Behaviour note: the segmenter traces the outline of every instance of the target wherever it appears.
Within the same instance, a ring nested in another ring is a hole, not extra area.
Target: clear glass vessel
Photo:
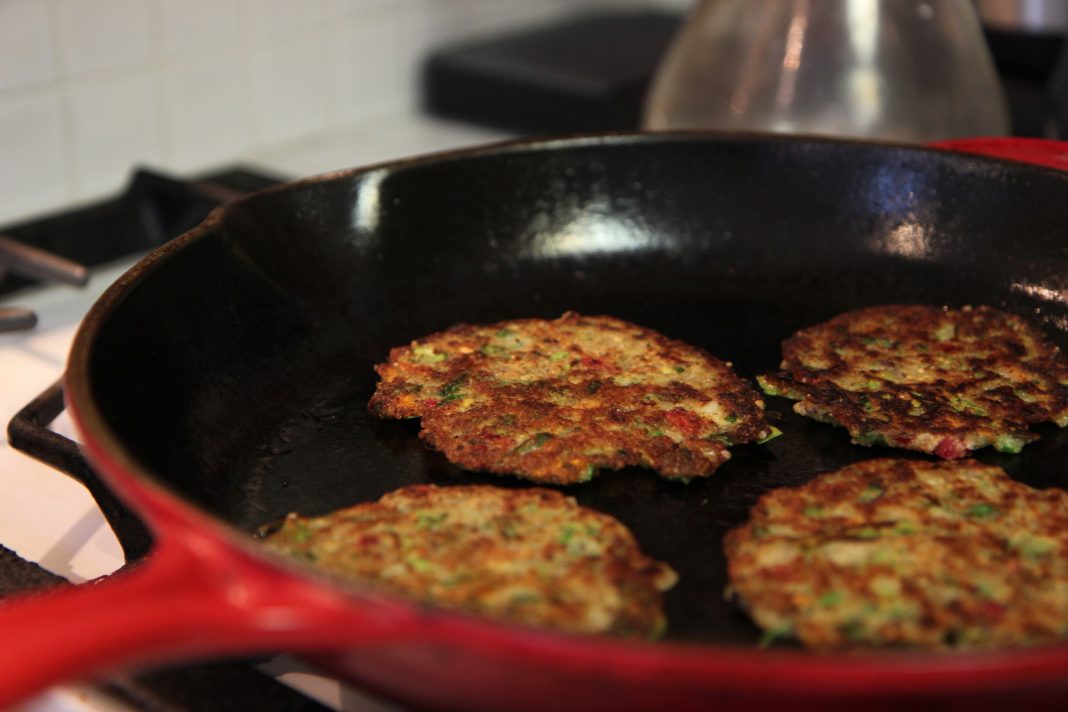
[[[1009,115],[1002,90],[973,5],[969,0],[705,0],[696,6],[669,50],[653,82],[645,106],[644,127],[650,129],[717,128],[865,137],[916,142],[960,137],[1002,135],[1009,133]]]

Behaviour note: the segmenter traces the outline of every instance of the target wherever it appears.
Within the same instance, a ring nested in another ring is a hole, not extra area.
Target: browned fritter
[[[729,457],[729,445],[768,439],[778,432],[764,421],[763,402],[757,392],[733,373],[729,365],[697,348],[645,328],[606,316],[588,317],[569,312],[557,320],[523,319],[487,325],[460,325],[392,350],[388,362],[375,367],[381,380],[369,406],[380,417],[422,419],[421,436],[454,463],[468,469],[519,475],[536,481],[567,484],[589,480],[598,469],[638,465],[652,468],[669,478],[707,477]]]
[[[611,516],[578,506],[574,499],[555,491],[536,488],[514,490],[483,486],[440,487],[421,485],[402,488],[375,501],[309,519],[291,513],[281,528],[265,539],[269,548],[307,562],[331,574],[425,602],[523,624],[562,631],[635,637],[655,637],[666,627],[660,594],[677,580],[671,567],[643,556],[630,532]]]
[[[1021,318],[986,306],[956,308],[890,305],[855,310],[798,332],[783,343],[782,372],[757,378],[766,393],[798,400],[793,409],[799,414],[845,427],[856,444],[885,445],[924,452],[952,460],[987,445],[1012,454],[1039,437],[1029,431],[1029,425],[1046,422],[1068,425],[1068,363],[1059,349],[1045,340],[1041,331]]]
[[[859,463],[819,476],[801,487],[774,490],[757,501],[745,525],[728,533],[724,543],[728,560],[730,588],[769,637],[795,637],[808,647],[823,648],[886,645],[930,648],[1012,646],[1050,641],[1068,636],[1068,492],[1058,489],[1035,490],[1010,479],[1001,469],[966,459],[952,462],[879,459]]]

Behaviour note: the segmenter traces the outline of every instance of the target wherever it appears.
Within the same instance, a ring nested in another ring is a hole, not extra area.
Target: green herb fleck
[[[738,417],[736,413],[729,413],[724,419],[725,423],[731,424],[737,421]]]
[[[583,469],[579,476],[579,482],[585,482],[590,480],[594,477],[596,470],[595,466],[592,464],[587,464]]]
[[[568,357],[568,352],[564,351],[557,351],[550,355],[549,358],[552,361],[559,361],[564,359]]]
[[[884,492],[884,488],[878,484],[869,484],[859,495],[857,499],[862,503],[870,503],[880,498]]]
[[[950,395],[950,403],[951,407],[958,412],[969,412],[979,416],[988,416],[988,411],[978,404],[971,400],[958,395]]]
[[[522,455],[532,452],[540,448],[554,436],[550,433],[540,432],[525,440],[513,449],[513,453]]]
[[[678,365],[674,367],[674,370],[678,373],[682,373],[686,371],[686,368]]]
[[[965,513],[970,517],[981,519],[988,519],[997,516],[999,513],[996,507],[988,503],[980,503],[969,506]]]
[[[417,515],[417,526],[424,529],[433,529],[440,525],[448,516],[448,512],[441,512],[431,513],[425,512]]]
[[[510,336],[514,333],[511,329],[503,328],[496,332],[495,336],[500,338],[504,338]]]
[[[298,543],[305,543],[310,537],[310,531],[308,525],[302,521],[296,521],[294,527],[293,540]]]
[[[862,619],[852,619],[838,626],[837,629],[847,640],[855,641],[861,640],[864,636],[866,630]]]
[[[762,648],[766,648],[770,646],[778,640],[789,637],[793,634],[793,628],[789,623],[784,623],[780,625],[765,631],[758,642],[758,647]]]
[[[874,539],[879,538],[880,532],[875,527],[862,527],[854,532],[854,536],[861,539]]]
[[[917,530],[914,523],[909,521],[900,521],[895,525],[894,532],[905,535],[910,535],[915,534]]]
[[[1045,537],[1026,535],[1012,542],[1011,546],[1019,551],[1024,557],[1034,559],[1040,558],[1048,555],[1056,549],[1057,545],[1055,540]]]
[[[844,598],[843,594],[839,591],[828,591],[818,598],[817,603],[820,607],[827,608],[833,607],[839,604]]]
[[[1000,435],[995,439],[994,448],[1000,452],[1015,454],[1020,453],[1026,444],[1026,440],[1017,436],[1009,435]]]
[[[577,532],[577,526],[569,524],[564,527],[557,539],[558,543],[562,545],[568,545],[573,537]]]
[[[900,595],[901,591],[901,585],[898,579],[883,576],[872,578],[868,588],[881,598],[894,598]]]
[[[817,518],[823,516],[823,509],[818,506],[809,506],[804,508],[803,513],[806,517],[813,517]]]
[[[757,376],[756,379],[758,384],[765,394],[773,396],[777,396],[782,395],[778,388],[767,381],[765,376]]]
[[[514,594],[510,597],[509,602],[514,605],[520,605],[540,602],[541,598],[538,593],[531,591],[521,591]]]
[[[447,355],[443,353],[436,353],[431,345],[415,345],[412,350],[413,356],[416,361],[423,363],[437,363],[447,360]]]
[[[943,324],[933,333],[937,341],[943,342],[952,339],[955,335],[955,325],[951,323]]]
[[[408,557],[407,562],[408,566],[413,570],[417,572],[425,572],[429,570],[431,566],[429,561],[427,559],[419,557]]]
[[[781,430],[774,426],[770,426],[770,432],[765,436],[758,440],[757,439],[757,444],[764,444],[782,435],[783,434]]]
[[[887,446],[887,442],[883,434],[878,432],[868,432],[855,437],[853,440],[856,444],[864,446]]]
[[[467,374],[461,374],[441,387],[437,394],[446,398],[457,394],[467,382],[468,378]]]

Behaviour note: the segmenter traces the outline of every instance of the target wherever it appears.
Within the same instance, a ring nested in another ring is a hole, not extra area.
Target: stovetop
[[[121,194],[80,208],[1,228],[0,233],[36,249],[47,250],[91,268],[86,288],[38,285],[32,280],[6,273],[0,281],[0,294],[5,304],[27,304],[40,314],[37,328],[0,337],[0,406],[8,419],[61,375],[67,347],[82,316],[99,293],[142,255],[200,223],[221,202],[278,182],[282,178],[241,167],[183,179],[143,169],[134,172]],[[0,451],[0,478],[6,491],[0,506],[0,597],[88,580],[125,566],[123,551],[132,558],[145,549],[144,530],[137,525],[109,527],[117,502],[92,499],[74,480],[13,450],[9,445]],[[284,657],[204,663],[115,676],[95,687],[70,692],[53,691],[30,705],[34,711],[79,709],[200,710],[255,709],[270,712],[340,709],[385,711],[398,709],[305,671],[297,661]],[[73,438],[69,420],[62,414],[52,428]],[[89,494],[107,497],[91,480],[96,476],[88,470]],[[328,700],[328,708],[309,695]]]

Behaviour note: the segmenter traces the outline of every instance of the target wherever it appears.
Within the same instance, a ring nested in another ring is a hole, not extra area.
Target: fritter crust
[[[421,485],[402,488],[374,501],[310,519],[290,513],[281,528],[265,540],[271,549],[303,560],[336,576],[367,583],[386,591],[439,605],[533,626],[570,632],[653,638],[666,628],[660,593],[675,584],[676,576],[671,567],[643,556],[629,530],[611,516],[578,506],[574,499],[555,491],[537,488],[514,490],[484,486],[440,487]]]
[[[774,490],[757,501],[746,524],[730,532],[723,542],[728,559],[730,587],[769,636],[792,636],[813,648],[894,645],[930,648],[1009,646],[1038,643],[1068,636],[1068,493],[1059,489],[1036,490],[1014,482],[1001,469],[969,460],[950,462],[879,459],[862,462],[819,476],[802,487]]]
[[[388,362],[375,367],[381,380],[369,406],[380,417],[401,418],[422,417],[422,437],[454,463],[469,469],[517,475],[541,482],[568,484],[589,480],[599,468],[617,469],[629,465],[649,466],[669,478],[707,477],[729,457],[728,445],[764,440],[778,433],[764,421],[763,402],[757,392],[733,373],[730,366],[700,349],[615,318],[567,313],[557,320],[524,319],[488,325],[461,325],[391,350]]]
[[[963,457],[969,452],[992,444],[998,451],[1015,453],[1038,436],[1028,431],[1028,425],[1050,421],[1068,426],[1068,363],[1059,349],[1046,341],[1040,331],[1020,318],[986,306],[955,308],[889,305],[855,310],[796,333],[783,343],[782,372],[757,378],[766,393],[798,400],[793,411],[814,419],[846,427],[855,444],[884,445],[934,454],[947,459]]]

